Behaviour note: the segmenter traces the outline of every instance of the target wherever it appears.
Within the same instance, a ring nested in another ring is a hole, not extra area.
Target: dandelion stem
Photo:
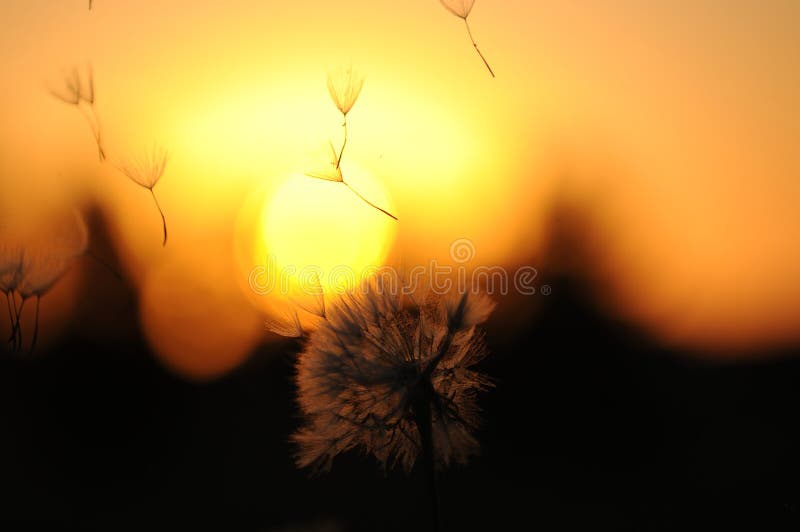
[[[348,139],[347,122],[346,114],[344,114],[344,120],[342,125],[344,133],[343,141],[336,163],[336,169],[339,169],[345,147],[346,147]]]
[[[37,343],[39,328],[39,318],[40,296],[36,295],[36,301],[34,323],[34,329],[30,353],[32,355],[35,349]]]
[[[9,344],[10,343],[15,340],[16,336],[15,329],[15,316],[12,307],[11,297],[11,292],[6,292],[7,309],[8,311],[11,327],[11,335],[8,339]]]
[[[163,231],[163,241],[162,246],[165,246],[167,241],[167,228],[165,216],[163,211],[158,201],[154,192],[153,188],[149,188],[149,192],[150,191],[156,206],[160,214],[162,219]]]
[[[486,59],[480,50],[475,40],[472,35],[470,27],[468,23],[467,17],[464,17],[463,19],[470,39],[476,51],[480,57],[487,68],[489,72],[494,79],[495,75],[491,67]]]
[[[371,202],[345,181],[341,182],[348,187],[351,191],[363,201],[370,206],[390,217],[396,221],[399,219],[389,212]]]
[[[15,347],[15,351],[19,351],[21,348],[23,339],[22,335],[21,324],[21,317],[22,313],[26,300],[23,296],[20,304],[17,308],[15,303],[16,324],[12,333],[16,338]]]
[[[431,523],[433,532],[437,532],[441,529],[440,520],[439,498],[437,476],[435,465],[435,450],[433,440],[432,418],[430,401],[427,393],[422,393],[420,397],[416,400],[414,407],[417,427],[420,435],[422,451],[421,452],[422,466],[426,477],[431,507]],[[425,379],[424,382],[430,382]]]

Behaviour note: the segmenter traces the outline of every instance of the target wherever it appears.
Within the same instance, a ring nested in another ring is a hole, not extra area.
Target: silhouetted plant
[[[469,15],[474,5],[475,0],[440,0],[441,4],[450,12],[463,20],[470,39],[476,51],[492,76],[492,77],[496,77],[491,67],[479,48],[472,34],[468,20]]]
[[[87,252],[88,236],[83,220],[79,218],[79,239],[70,250],[59,249],[62,243],[58,242],[51,246],[28,249],[21,247],[5,247],[0,254],[0,288],[6,296],[9,316],[12,322],[12,331],[9,341],[17,352],[22,348],[23,340],[21,318],[26,303],[31,299],[35,300],[34,327],[30,350],[31,354],[35,349],[39,333],[39,320],[40,300],[64,274],[75,259]]]
[[[343,116],[343,141],[338,154],[330,141],[330,160],[323,168],[315,169],[305,174],[310,177],[330,181],[342,183],[364,202],[373,208],[396,220],[398,218],[386,210],[376,205],[361,194],[344,179],[341,169],[341,163],[346,145],[348,141],[347,116],[361,93],[364,81],[364,77],[351,68],[342,68],[328,73],[327,86],[331,99]]]
[[[47,231],[35,236],[32,242],[0,242],[0,291],[5,296],[11,331],[8,341],[13,351],[21,351],[23,344],[22,316],[28,301],[35,300],[34,327],[30,349],[31,354],[36,349],[39,333],[40,301],[63,276],[76,259],[85,256],[98,262],[117,278],[121,279],[120,274],[106,262],[89,250],[89,231],[85,220],[78,211],[73,211],[75,225],[61,220]]]
[[[87,78],[85,83],[81,78],[81,74],[77,68],[73,68],[71,72],[64,80],[64,86],[61,91],[49,90],[52,95],[66,104],[75,106],[81,113],[89,124],[96,142],[100,161],[104,161],[106,157],[105,151],[103,145],[101,127],[99,117],[95,107],[95,93],[92,69],[90,65],[87,69]]]
[[[162,177],[165,169],[168,158],[168,152],[164,149],[154,145],[152,150],[139,159],[134,159],[120,164],[118,168],[121,172],[134,182],[149,191],[162,219],[163,233],[163,240],[162,245],[166,245],[167,239],[167,226],[165,216],[154,192],[154,188]]]
[[[456,462],[463,463],[479,449],[473,432],[480,423],[477,393],[492,386],[491,380],[475,369],[475,365],[488,354],[483,335],[476,327],[488,318],[495,305],[486,296],[468,293],[432,299],[422,303],[403,297],[372,281],[359,291],[350,292],[329,306],[318,328],[309,334],[307,343],[297,362],[298,401],[305,422],[292,439],[298,446],[296,460],[298,467],[309,467],[316,472],[329,470],[335,456],[358,447],[373,455],[387,468],[398,465],[408,473],[418,457],[422,458],[434,495],[436,482],[436,468]],[[295,320],[293,331],[299,329],[299,320]]]
[[[4,245],[0,249],[0,290],[6,297],[7,307],[11,328],[11,334],[8,340],[14,350],[17,350],[17,331],[19,315],[18,306],[16,300],[15,292],[21,280],[22,272],[23,251],[21,247]]]
[[[22,340],[22,333],[20,323],[20,317],[25,304],[30,299],[35,299],[34,330],[30,350],[31,354],[35,349],[39,332],[39,318],[40,300],[66,272],[74,256],[67,256],[45,252],[34,254],[26,252],[23,258],[22,277],[17,290],[20,296],[21,300],[17,317],[17,325],[16,330],[20,347]]]
[[[45,234],[48,241],[36,241],[33,245],[9,244],[0,245],[0,292],[5,293],[12,332],[9,341],[14,351],[19,351],[22,347],[21,315],[28,300],[35,299],[34,328],[30,352],[34,351],[38,339],[40,299],[56,284],[76,259],[85,256],[96,261],[117,278],[122,279],[118,272],[89,249],[89,230],[83,215],[77,210],[73,212],[75,224],[61,222],[50,231]]]

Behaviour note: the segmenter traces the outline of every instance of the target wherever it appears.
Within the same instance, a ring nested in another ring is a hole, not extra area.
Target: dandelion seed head
[[[456,16],[460,18],[466,19],[469,15],[474,5],[475,0],[440,0],[441,4],[449,11]]]
[[[65,274],[75,256],[42,251],[38,252],[26,252],[23,258],[20,281],[17,290],[24,299],[43,295],[48,292],[57,281]]]
[[[22,277],[23,250],[20,246],[6,245],[0,246],[0,292],[7,294],[17,289]]]
[[[374,456],[386,467],[399,466],[409,472],[421,450],[421,440],[414,409],[424,400],[430,404],[435,457],[440,466],[464,462],[479,449],[473,433],[480,422],[476,393],[491,386],[491,380],[473,368],[487,353],[483,335],[475,326],[488,317],[493,305],[487,298],[473,294],[429,300],[421,304],[407,302],[372,283],[367,289],[351,293],[330,305],[324,322],[310,335],[306,348],[299,356],[297,368],[298,401],[305,422],[293,438],[298,446],[297,464],[317,471],[329,469],[335,456],[342,452],[358,448]]]
[[[357,71],[351,67],[346,68],[340,68],[329,72],[327,78],[327,86],[332,100],[341,113],[346,116],[351,109],[358,98],[362,89],[364,81],[364,77]]]

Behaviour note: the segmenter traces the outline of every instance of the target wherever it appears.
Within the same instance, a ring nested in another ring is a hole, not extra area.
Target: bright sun
[[[298,174],[288,177],[264,203],[260,217],[257,251],[261,261],[267,256],[269,273],[278,287],[288,286],[290,290],[316,276],[326,291],[339,290],[358,281],[369,268],[383,265],[395,235],[397,222],[366,204],[342,183],[322,181]],[[377,180],[353,165],[345,167],[348,183],[371,201],[388,209],[392,208],[388,193]]]

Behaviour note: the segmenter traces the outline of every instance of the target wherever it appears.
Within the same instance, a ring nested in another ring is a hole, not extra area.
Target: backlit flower
[[[299,356],[297,366],[298,400],[305,422],[292,439],[298,444],[297,462],[299,466],[322,470],[329,469],[336,454],[358,448],[372,454],[385,466],[399,465],[409,472],[423,447],[423,434],[432,438],[435,461],[440,465],[464,462],[479,449],[473,433],[480,421],[477,393],[490,387],[492,382],[474,367],[487,353],[483,335],[476,327],[488,317],[494,305],[485,295],[465,294],[419,304],[404,302],[400,296],[381,290],[373,283],[365,290],[352,293],[330,305],[320,327],[310,334],[307,346]]]

